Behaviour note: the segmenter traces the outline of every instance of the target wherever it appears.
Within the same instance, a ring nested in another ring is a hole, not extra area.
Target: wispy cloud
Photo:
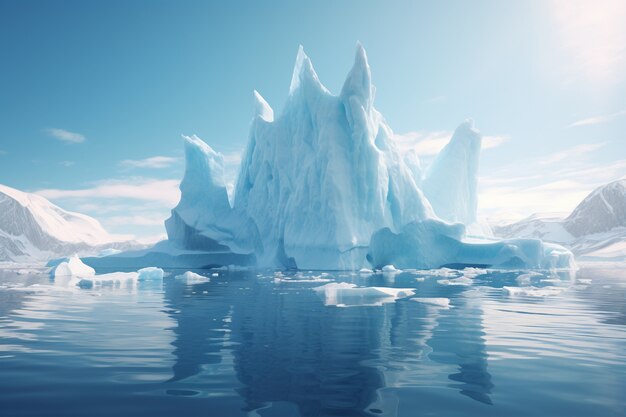
[[[402,152],[413,150],[421,157],[430,157],[438,154],[452,138],[453,132],[449,131],[414,132],[394,135],[395,143]],[[510,138],[504,135],[497,136],[492,135],[490,136],[483,136],[482,141],[482,149],[490,149],[501,145]]]
[[[586,157],[590,153],[603,147],[607,144],[603,142],[601,143],[595,143],[583,144],[577,145],[567,149],[551,154],[544,158],[539,160],[539,163],[543,165],[548,165],[553,164],[557,162],[574,159],[582,157]]]
[[[605,143],[577,145],[554,153],[546,157],[514,161],[509,161],[501,168],[493,170],[479,178],[479,211],[481,215],[504,220],[508,222],[515,221],[535,213],[556,212],[568,215],[586,195],[598,186],[626,176],[626,159],[621,159],[597,165],[590,156],[592,152],[603,147]]]
[[[6,151],[2,150],[0,150],[0,156],[6,155],[7,153]]]
[[[76,164],[74,163],[76,162],[67,160],[65,161],[61,161],[59,164],[62,166],[66,167],[70,167]]]
[[[594,187],[588,184],[572,180],[561,179],[533,186],[498,186],[485,188],[479,194],[479,204],[482,213],[492,217],[514,221],[538,212],[554,212],[566,214],[572,210]]]
[[[626,110],[624,110],[619,112],[587,118],[579,120],[569,125],[568,127],[576,127],[581,126],[601,124],[609,122],[621,117],[626,116]]]
[[[167,217],[161,213],[142,213],[137,215],[117,216],[111,216],[106,219],[105,224],[112,226],[134,225],[139,226],[158,226],[162,225]]]
[[[156,202],[172,208],[178,201],[180,196],[180,192],[178,188],[180,181],[172,179],[163,180],[147,178],[133,178],[121,180],[114,179],[102,181],[89,188],[73,189],[44,189],[34,192],[48,199],[122,199],[139,201]]]
[[[43,189],[34,192],[47,198],[66,209],[73,210],[95,217],[111,232],[125,235],[144,236],[157,234],[161,235],[164,231],[164,221],[170,214],[170,210],[178,203],[180,196],[179,179],[161,179],[141,177],[103,180],[83,188],[71,189]]]
[[[153,156],[155,157],[144,158],[146,159],[132,160],[130,159],[121,161],[120,166],[127,169],[136,168],[149,168],[156,169],[165,168],[169,167],[178,162],[180,158],[164,156]]]
[[[56,128],[47,128],[43,130],[47,134],[52,137],[67,143],[81,143],[85,141],[86,137],[80,133],[72,132],[67,130]]]

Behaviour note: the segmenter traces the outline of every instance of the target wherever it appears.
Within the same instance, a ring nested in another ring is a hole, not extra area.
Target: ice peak
[[[182,135],[181,136],[185,142],[187,151],[192,153],[196,149],[200,150],[203,154],[208,155],[214,156],[218,154],[207,144],[203,141],[197,136],[194,134],[190,136]]]
[[[254,117],[259,117],[267,122],[273,122],[274,118],[274,113],[272,108],[256,89],[254,92]]]
[[[473,136],[480,135],[480,131],[476,128],[474,126],[474,121],[472,118],[468,118],[458,126],[455,132],[462,133],[473,134]]]
[[[366,51],[360,42],[357,42],[355,58],[354,64],[345,81],[341,93],[342,97],[357,97],[365,109],[369,108],[373,102],[374,88],[371,83],[371,71],[368,63]]]
[[[298,51],[290,85],[289,94],[292,95],[304,84],[311,84],[323,91],[327,91],[325,87],[321,84],[310,59],[306,54],[302,45],[300,45]]]

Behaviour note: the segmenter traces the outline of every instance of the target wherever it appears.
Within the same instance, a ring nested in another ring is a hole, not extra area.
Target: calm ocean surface
[[[228,417],[233,416],[291,417],[304,416],[478,416],[605,417],[626,415],[626,270],[583,269],[577,273],[516,278],[523,272],[469,274],[471,279],[453,281],[459,274],[446,277],[425,273],[378,274],[306,273],[295,276],[258,272],[195,271],[210,277],[211,282],[192,284],[173,277],[185,271],[173,271],[160,282],[78,289],[29,271],[0,270],[0,417],[39,416],[186,416]],[[415,295],[398,299],[361,292],[323,293],[312,289],[328,283],[323,280],[354,283],[360,286],[415,288]],[[501,287],[516,287],[523,283],[549,289],[514,295]]]

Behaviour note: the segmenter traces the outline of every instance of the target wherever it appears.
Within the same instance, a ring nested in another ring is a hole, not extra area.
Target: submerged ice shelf
[[[482,138],[470,120],[462,123],[430,168],[423,173],[417,153],[402,154],[396,145],[392,130],[374,106],[375,91],[365,50],[358,44],[354,63],[339,95],[333,95],[323,86],[302,46],[298,51],[286,105],[276,118],[270,105],[255,91],[255,113],[237,181],[231,197],[224,176],[224,157],[196,136],[185,136],[186,171],[180,186],[181,199],[166,222],[168,241],[134,257],[149,258],[152,264],[159,253],[171,263],[179,254],[199,256],[190,267],[239,263],[268,267],[310,269],[341,269],[380,268],[391,263],[399,268],[438,268],[443,266],[466,265],[524,268],[566,268],[574,266],[572,254],[557,245],[547,245],[536,239],[514,239],[498,241],[470,242],[464,240],[467,229],[476,225],[478,163]],[[133,259],[132,253],[92,261],[100,265]]]

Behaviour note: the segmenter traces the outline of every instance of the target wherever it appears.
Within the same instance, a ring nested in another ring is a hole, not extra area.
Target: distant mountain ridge
[[[0,261],[43,261],[56,257],[70,255],[76,253],[96,253],[101,250],[108,249],[118,249],[122,250],[135,249],[146,246],[137,242],[125,240],[111,235],[105,230],[97,220],[86,215],[64,210],[38,195],[28,193],[0,184]]]
[[[591,234],[607,232],[617,227],[626,227],[626,179],[622,179],[607,184],[596,189],[585,198],[564,221],[564,226],[573,236],[578,237]]]
[[[536,214],[513,224],[505,225],[493,225],[494,235],[502,237],[531,237],[562,244],[569,248],[574,254],[583,259],[598,260],[626,260],[626,179],[620,179],[601,186],[592,191],[567,217],[561,218]]]

